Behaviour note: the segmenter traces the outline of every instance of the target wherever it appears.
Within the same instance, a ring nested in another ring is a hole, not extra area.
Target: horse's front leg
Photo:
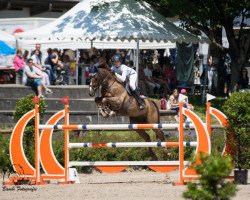
[[[110,110],[106,107],[108,106],[103,103],[103,98],[101,97],[96,97],[95,99],[95,103],[96,103],[99,110],[103,117],[106,118],[110,115]]]

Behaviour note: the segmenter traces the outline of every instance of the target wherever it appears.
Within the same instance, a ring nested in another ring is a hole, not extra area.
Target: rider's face
[[[122,63],[118,60],[116,61],[114,61],[114,63],[115,67],[119,67],[121,64]]]

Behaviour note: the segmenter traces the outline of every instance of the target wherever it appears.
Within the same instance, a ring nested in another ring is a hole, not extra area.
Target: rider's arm
[[[126,68],[125,67],[127,66],[121,66],[122,75],[121,75],[117,73],[115,73],[115,74],[120,81],[125,82],[127,74],[126,72]]]

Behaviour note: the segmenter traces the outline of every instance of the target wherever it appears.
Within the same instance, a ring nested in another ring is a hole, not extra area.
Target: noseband
[[[94,88],[91,86],[94,91],[96,91],[101,85],[105,85],[103,86],[107,85],[110,75],[109,73],[102,81],[100,80],[102,76],[101,77],[101,73],[98,72],[92,77],[97,76],[97,81],[98,83],[96,87]]]

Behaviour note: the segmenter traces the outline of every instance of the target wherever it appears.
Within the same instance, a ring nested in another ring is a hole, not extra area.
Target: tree
[[[206,34],[211,41],[212,45],[212,49],[215,49],[214,54],[218,56],[222,55],[224,49],[222,45],[222,38],[221,31],[224,26],[229,44],[228,52],[231,57],[232,64],[231,62],[232,78],[231,87],[233,87],[240,77],[240,73],[241,69],[245,66],[247,59],[247,53],[249,52],[250,40],[250,29],[246,27],[246,18],[250,17],[250,0],[211,0],[207,1],[201,0],[145,0],[149,3],[162,14],[167,17],[178,15],[181,20],[183,21],[183,25],[189,30],[197,30],[201,31]],[[240,21],[237,25],[234,21],[237,16]],[[238,28],[239,27],[238,31],[233,30],[236,24]]]

